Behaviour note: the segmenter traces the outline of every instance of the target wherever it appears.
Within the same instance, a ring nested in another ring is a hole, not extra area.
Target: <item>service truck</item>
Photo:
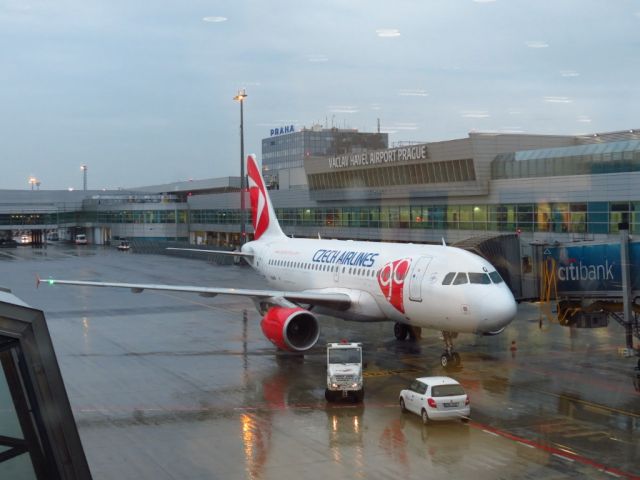
[[[327,343],[327,368],[325,397],[328,402],[336,401],[341,398],[345,399],[348,398],[356,402],[361,402],[364,397],[363,372],[362,359],[362,344],[343,341],[338,343]]]

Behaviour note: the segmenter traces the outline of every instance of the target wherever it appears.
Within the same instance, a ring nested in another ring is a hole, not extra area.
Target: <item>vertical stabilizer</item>
[[[264,236],[285,237],[276,218],[261,172],[254,155],[247,156],[247,166],[248,184],[252,214],[252,221],[254,229],[254,239],[257,240]]]

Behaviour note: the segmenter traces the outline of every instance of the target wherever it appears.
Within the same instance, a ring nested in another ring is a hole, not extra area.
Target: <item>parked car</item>
[[[2,238],[4,239],[0,239],[0,248],[13,248],[17,247],[18,243],[14,239],[6,238]]]
[[[470,399],[461,384],[452,378],[441,376],[435,377],[421,377],[414,380],[408,388],[400,391],[399,402],[402,411],[409,411],[420,415],[423,423],[427,424],[432,420],[444,420],[459,419],[466,423],[469,419],[470,411]]]
[[[78,245],[86,245],[88,242],[85,234],[79,234],[75,236],[75,244]]]
[[[20,234],[19,236],[15,237],[14,236],[14,241],[16,241],[18,246],[19,245],[27,245],[31,244],[32,240],[31,236],[26,234]]]
[[[130,250],[130,244],[128,240],[124,240],[124,239],[120,241],[120,243],[117,248],[121,251],[126,251]]]

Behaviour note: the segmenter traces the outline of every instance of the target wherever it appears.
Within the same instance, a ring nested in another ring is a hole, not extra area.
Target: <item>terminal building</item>
[[[532,242],[572,242],[580,240],[607,241],[616,238],[619,223],[628,222],[631,235],[640,231],[640,129],[578,136],[484,133],[470,133],[466,138],[389,147],[387,134],[315,127],[270,136],[263,141],[263,171],[270,185],[273,203],[285,233],[296,236],[412,242],[460,242],[473,237],[510,233],[520,236],[523,250]],[[240,197],[238,176],[132,188],[126,191],[0,191],[0,239],[27,232],[34,240],[43,240],[46,233],[56,231],[62,239],[72,239],[75,233],[86,233],[90,243],[103,244],[122,238],[137,241],[187,241],[191,243],[233,247],[240,244]]]

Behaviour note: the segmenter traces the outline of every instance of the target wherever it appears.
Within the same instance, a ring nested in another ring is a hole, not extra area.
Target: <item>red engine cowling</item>
[[[313,347],[316,343],[319,337],[319,327],[318,322],[315,316],[307,310],[299,307],[293,308],[278,307],[276,306],[269,309],[261,321],[261,327],[264,334],[278,349],[299,352],[305,351]]]

